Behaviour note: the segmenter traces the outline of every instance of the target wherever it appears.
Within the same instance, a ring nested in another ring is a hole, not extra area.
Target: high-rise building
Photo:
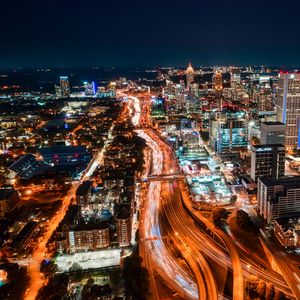
[[[241,83],[241,72],[239,68],[235,68],[233,66],[230,70],[230,79],[231,87],[233,87],[233,89],[236,85]]]
[[[265,144],[267,145],[278,144],[284,144],[285,140],[285,133],[286,125],[280,122],[262,122],[261,125],[261,135],[260,142],[263,146]]]
[[[192,83],[194,83],[195,77],[195,72],[190,62],[186,70],[186,80],[188,88]]]
[[[86,81],[82,84],[84,84],[84,90],[85,96],[95,96],[96,92],[96,89],[95,82],[88,82]]]
[[[61,93],[61,97],[69,97],[70,95],[70,91],[69,80],[67,76],[60,76],[60,83]]]
[[[199,84],[197,83],[193,83],[190,87],[190,93],[195,96],[198,97],[199,97]]]
[[[273,220],[278,218],[285,217],[293,217],[297,215],[299,216],[300,210],[300,176],[296,176],[294,177],[290,177],[277,179],[273,179],[269,177],[260,177],[258,180],[258,188],[257,193],[258,207],[258,211],[261,216],[269,223]]]
[[[218,153],[221,153],[225,151],[228,151],[239,148],[246,148],[248,144],[248,125],[246,113],[243,111],[225,111],[221,112],[214,113],[210,118],[210,145],[213,150]]]
[[[273,94],[271,89],[269,88],[264,88],[259,91],[254,93],[253,97],[257,104],[258,112],[258,114],[263,114],[267,112],[274,111]]]
[[[223,88],[223,84],[222,73],[220,70],[217,70],[214,75],[213,78],[213,84],[214,88],[217,92],[221,92]]]
[[[253,145],[251,148],[251,178],[256,181],[260,177],[264,176],[268,176],[275,179],[284,177],[285,165],[285,147],[281,143],[276,145]]]
[[[131,240],[131,234],[132,230],[131,229],[132,223],[131,218],[130,207],[122,207],[119,211],[116,216],[117,234],[118,243],[120,247],[125,247],[130,246]]]
[[[290,149],[296,147],[300,147],[300,129],[299,131],[300,123],[300,74],[288,73],[280,73],[278,81],[278,89],[276,105],[277,109],[277,120],[282,123],[286,124],[285,144],[286,148]]]
[[[59,85],[55,85],[55,93],[58,98],[62,97],[61,88],[61,86]]]

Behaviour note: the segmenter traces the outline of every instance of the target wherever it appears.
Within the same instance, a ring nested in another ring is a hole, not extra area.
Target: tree
[[[268,300],[272,300],[274,296],[275,293],[274,286],[272,283],[267,283],[266,286],[265,299]]]
[[[257,286],[257,294],[260,300],[261,299],[265,299],[266,289],[266,283],[264,281],[260,280],[259,281],[259,282]]]
[[[252,298],[256,297],[257,293],[257,289],[259,282],[259,280],[257,276],[252,275],[250,276],[249,277],[247,283],[247,291],[250,297]]]
[[[55,265],[55,262],[47,259],[44,259],[41,264],[40,271],[40,272],[44,273],[45,276],[51,276],[58,271],[58,267],[56,263]]]
[[[76,272],[82,270],[82,268],[78,263],[74,263],[70,266],[69,271],[70,272]]]
[[[276,290],[275,293],[275,294],[273,299],[276,300],[285,300],[287,299],[284,293],[281,291]]]
[[[126,295],[127,298],[133,298],[131,299],[141,300],[146,299],[149,291],[149,276],[148,272],[146,268],[142,267],[142,258],[136,253],[134,253],[130,256],[125,258],[124,262],[123,273],[122,275],[125,281]]]
[[[226,220],[228,216],[228,213],[226,209],[224,208],[217,208],[219,207],[212,209],[212,216],[213,222],[217,225],[219,225],[220,224],[222,220]]]

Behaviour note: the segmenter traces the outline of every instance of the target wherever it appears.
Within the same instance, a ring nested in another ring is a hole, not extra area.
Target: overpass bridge
[[[178,173],[174,173],[174,174],[156,174],[145,177],[140,178],[138,181],[143,182],[160,181],[169,181],[181,179],[183,179],[186,177],[182,174]]]

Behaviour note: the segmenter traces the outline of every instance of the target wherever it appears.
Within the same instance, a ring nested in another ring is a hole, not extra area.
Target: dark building
[[[4,217],[5,215],[13,210],[18,206],[20,202],[18,194],[14,187],[10,185],[8,185],[0,187],[0,217]]]
[[[118,243],[120,247],[125,247],[130,246],[131,242],[132,230],[131,208],[131,204],[119,204],[117,210],[116,217],[117,231],[117,235]]]
[[[76,193],[76,204],[79,205],[83,206],[88,205],[91,199],[91,182],[89,181],[85,181],[77,188]]]
[[[296,176],[294,177],[290,177],[277,179],[273,179],[269,177],[262,177],[258,178],[258,188],[257,192],[258,208],[259,214],[269,223],[273,220],[279,218],[289,218],[300,215],[300,176]]]
[[[44,148],[40,148],[39,151],[45,162],[52,165],[75,165],[79,163],[86,163],[86,164],[90,161],[91,157],[91,156],[84,146],[63,146],[59,145],[59,146],[48,147]]]
[[[268,176],[275,179],[284,177],[285,167],[285,147],[281,143],[276,145],[255,145],[251,147],[251,178],[256,181],[258,177],[264,176]]]

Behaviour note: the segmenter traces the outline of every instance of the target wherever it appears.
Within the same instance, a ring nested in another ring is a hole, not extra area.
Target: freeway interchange
[[[166,284],[183,299],[247,299],[245,286],[248,276],[255,275],[267,282],[274,284],[275,288],[282,291],[289,297],[293,299],[299,299],[294,289],[291,290],[283,276],[275,271],[268,265],[236,243],[232,238],[193,208],[187,186],[183,178],[180,174],[176,158],[171,148],[167,143],[149,124],[149,111],[147,102],[133,96],[128,97],[132,107],[132,120],[137,129],[137,134],[145,140],[151,153],[150,158],[146,163],[146,170],[142,177],[151,179],[144,186],[142,197],[140,213],[140,253],[149,272],[150,277],[151,299],[159,299],[159,292],[156,283],[155,274],[159,274]],[[225,294],[219,287],[219,282],[215,268],[223,270],[228,277],[232,272],[231,293]],[[169,244],[175,244],[180,251],[187,267],[183,266],[175,256]]]

